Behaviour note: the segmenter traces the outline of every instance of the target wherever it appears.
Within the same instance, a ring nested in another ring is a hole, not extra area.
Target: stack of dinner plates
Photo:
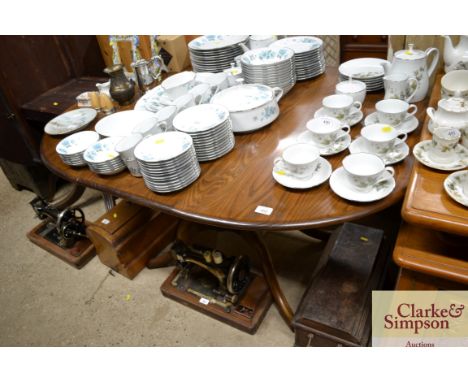
[[[220,72],[231,67],[231,63],[235,62],[234,58],[242,54],[243,50],[239,43],[247,44],[249,35],[204,35],[193,40],[188,44],[190,57],[192,66],[194,72],[211,72],[215,73]]]
[[[207,161],[216,159],[222,157],[233,149],[235,142],[228,110],[224,106],[213,104],[201,104],[184,110],[174,118],[173,125],[176,130],[182,132],[189,134],[192,138],[197,157],[199,161]]]
[[[124,170],[126,167],[119,154],[115,150],[115,146],[123,137],[111,137],[100,140],[92,145],[84,152],[83,156],[91,171],[101,175],[109,175],[116,174]]]
[[[283,47],[292,49],[295,54],[295,67],[297,80],[303,80],[315,77],[324,73],[326,66],[323,50],[323,41],[317,37],[307,36],[295,36],[293,37],[289,37],[276,41],[269,46],[272,48],[278,48]]]
[[[83,131],[71,135],[65,138],[58,143],[56,147],[56,151],[64,163],[65,163],[71,166],[84,166],[87,164],[83,157],[83,154],[88,147],[99,141],[99,134],[93,131]]]
[[[257,83],[267,85],[271,87],[278,87],[282,88],[285,94],[293,87],[296,82],[296,77],[294,56],[294,52],[292,49],[280,47],[269,47],[265,48],[260,48],[249,51],[243,54],[241,58],[241,63],[244,80],[248,84],[253,84]]]
[[[156,134],[148,137],[139,143],[135,148],[134,153],[139,165],[146,186],[151,190],[160,193],[167,193],[176,191],[185,188],[196,180],[199,176],[201,171],[194,148],[191,136],[185,133],[176,131]]]
[[[368,91],[376,91],[384,89],[384,83],[383,78],[385,74],[382,64],[389,62],[385,60],[376,58],[360,58],[347,61],[339,65],[340,81],[348,80],[351,77],[365,83]]]

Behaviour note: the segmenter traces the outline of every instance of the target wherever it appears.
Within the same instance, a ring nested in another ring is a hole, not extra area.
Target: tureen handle
[[[431,76],[435,68],[438,63],[439,59],[439,51],[437,48],[433,47],[434,48],[427,48],[425,52],[427,58],[428,56],[434,52],[435,52],[435,54],[432,60],[430,68],[428,70],[428,77],[432,77]]]
[[[283,89],[282,89],[279,87],[274,87],[273,89],[275,100],[276,98],[276,102],[279,102],[283,95]]]

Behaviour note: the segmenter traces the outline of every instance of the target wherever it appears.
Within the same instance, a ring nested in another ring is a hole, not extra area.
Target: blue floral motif
[[[256,121],[264,122],[264,121],[268,120],[278,112],[278,107],[275,105],[271,105],[266,107],[262,110],[262,111],[258,119],[257,115],[256,117],[255,115],[253,119]]]

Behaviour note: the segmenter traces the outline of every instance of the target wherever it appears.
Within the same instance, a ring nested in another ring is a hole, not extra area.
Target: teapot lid
[[[427,57],[425,52],[421,50],[416,50],[412,48],[414,48],[414,44],[408,44],[408,49],[404,50],[397,51],[394,56],[399,59],[406,60],[415,60]]]

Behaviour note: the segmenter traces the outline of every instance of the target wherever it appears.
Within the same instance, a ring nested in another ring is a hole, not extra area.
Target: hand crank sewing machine
[[[30,203],[37,217],[43,221],[42,223],[29,232],[27,236],[32,242],[75,267],[80,268],[86,264],[95,254],[94,247],[86,236],[86,230],[85,217],[83,211],[79,208],[70,208],[60,209],[50,204],[38,197],[33,200]]]

